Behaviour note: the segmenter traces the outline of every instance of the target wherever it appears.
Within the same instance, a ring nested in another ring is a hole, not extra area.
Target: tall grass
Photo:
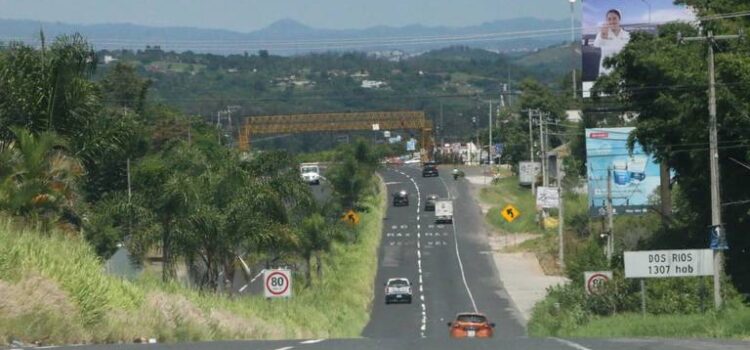
[[[132,282],[105,275],[102,262],[80,237],[71,237],[55,232],[45,235],[35,230],[17,226],[9,219],[0,219],[0,344],[18,340],[27,342],[38,341],[48,344],[131,341],[135,338],[156,338],[160,341],[190,341],[220,339],[294,338],[313,337],[357,337],[367,323],[372,302],[383,213],[385,208],[385,191],[381,189],[376,195],[367,198],[366,203],[370,210],[362,214],[356,244],[335,244],[331,253],[324,257],[323,277],[308,289],[296,283],[293,298],[286,300],[267,300],[261,296],[235,298],[190,290],[176,283],[166,284],[149,275]]]
[[[677,338],[686,337],[709,338],[731,338],[750,339],[750,307],[732,307],[721,312],[711,312],[704,314],[672,315],[654,315],[624,314],[608,317],[597,318],[580,327],[572,329],[561,335],[575,337],[662,337]]]

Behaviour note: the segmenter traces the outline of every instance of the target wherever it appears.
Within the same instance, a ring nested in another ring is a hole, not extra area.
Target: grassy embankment
[[[330,255],[326,256],[323,278],[308,289],[295,284],[294,297],[290,300],[265,300],[262,296],[244,297],[234,299],[188,289],[176,283],[165,285],[155,278],[146,276],[132,282],[105,275],[102,263],[83,240],[56,232],[44,235],[33,229],[18,226],[5,218],[0,221],[0,345],[15,340],[53,344],[130,341],[140,337],[157,338],[160,342],[229,339],[332,337],[357,337],[367,322],[372,301],[383,213],[385,209],[385,192],[381,189],[378,195],[367,199],[370,210],[362,215],[358,243],[346,245],[337,243]]]
[[[561,273],[557,263],[558,243],[557,228],[543,229],[536,221],[534,216],[536,211],[535,200],[529,188],[520,186],[516,176],[507,175],[494,184],[481,189],[480,194],[481,201],[492,206],[485,216],[485,220],[501,234],[516,234],[525,233],[538,235],[537,237],[527,240],[516,246],[505,248],[509,252],[533,252],[537,257],[543,270],[550,275],[557,275]],[[585,195],[571,194],[566,194],[564,199],[566,223],[570,223],[572,218],[586,210],[586,202]],[[509,223],[500,214],[500,210],[508,204],[512,204],[522,213],[517,219]],[[566,248],[574,248],[579,244],[570,235],[566,235]],[[551,210],[551,216],[557,218],[556,210]]]
[[[572,321],[568,322],[558,322],[561,326],[552,332],[546,327],[536,327],[545,321],[536,318],[540,316],[536,312],[529,325],[529,332],[531,336],[588,337],[598,337],[611,338],[634,337],[685,338],[732,338],[750,340],[750,308],[740,305],[735,305],[719,312],[708,312],[704,314],[640,315],[642,314],[625,313],[612,316],[594,318],[583,324],[579,325]]]

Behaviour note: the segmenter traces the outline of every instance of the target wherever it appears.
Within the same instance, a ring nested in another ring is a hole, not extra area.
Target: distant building
[[[104,65],[109,64],[113,62],[118,61],[118,59],[113,57],[114,56],[109,55],[105,55],[104,58]]]
[[[366,70],[362,70],[360,71],[352,74],[349,76],[355,79],[364,79],[368,77],[369,77],[369,72],[366,71]]]
[[[386,84],[385,82],[381,81],[367,80],[363,80],[360,87],[369,89],[376,88],[380,88],[385,86]]]
[[[582,120],[582,111],[580,110],[568,110],[564,113],[566,113],[566,119],[567,121],[576,122],[581,122]]]

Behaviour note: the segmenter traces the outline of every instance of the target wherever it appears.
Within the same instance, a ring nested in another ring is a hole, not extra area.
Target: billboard
[[[519,164],[519,184],[524,185],[531,185],[541,173],[541,162],[520,161]]]
[[[598,76],[610,74],[611,69],[604,66],[604,59],[617,55],[627,44],[630,40],[632,31],[646,31],[655,32],[660,24],[678,21],[688,22],[696,19],[695,13],[688,7],[674,4],[674,0],[582,0],[582,83],[583,97],[590,97],[590,90]]]
[[[613,205],[613,211],[615,215],[642,214],[648,211],[649,206],[649,198],[660,185],[660,167],[651,156],[645,153],[640,145],[636,143],[631,154],[628,149],[627,144],[628,135],[635,128],[629,127],[621,128],[606,128],[586,129],[587,172],[589,213],[592,217],[606,215],[607,188],[608,172],[611,172],[610,180]]]

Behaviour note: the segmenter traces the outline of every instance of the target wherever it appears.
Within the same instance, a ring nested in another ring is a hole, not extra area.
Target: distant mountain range
[[[163,50],[204,52],[220,54],[229,54],[267,50],[273,54],[288,55],[327,51],[348,51],[385,52],[389,50],[399,50],[412,54],[446,46],[461,45],[501,52],[533,50],[569,40],[569,20],[545,20],[533,18],[517,18],[488,22],[478,25],[458,27],[412,25],[400,27],[379,26],[362,29],[345,29],[341,30],[313,28],[290,19],[282,19],[262,29],[247,33],[225,30],[188,27],[157,27],[118,23],[84,25],[9,19],[0,19],[0,41],[20,40],[32,44],[38,44],[40,30],[44,31],[46,38],[53,38],[61,34],[82,33],[98,49],[143,49],[147,46],[158,46]]]

